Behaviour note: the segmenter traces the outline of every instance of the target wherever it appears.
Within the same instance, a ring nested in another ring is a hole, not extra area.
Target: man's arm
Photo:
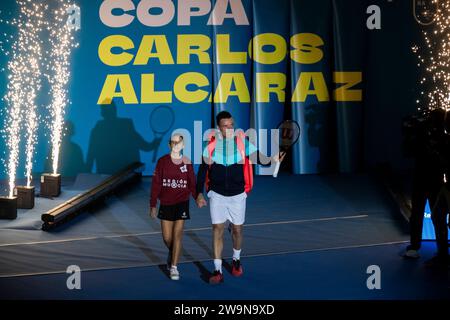
[[[276,154],[274,156],[270,157],[259,151],[255,145],[251,143],[248,139],[245,139],[245,151],[247,156],[249,156],[250,160],[253,164],[257,164],[266,167],[271,166],[273,162],[274,163],[280,162],[284,159],[286,152],[282,151],[280,151]]]
[[[198,207],[200,208],[207,205],[206,201],[203,195],[205,181],[206,179],[206,174],[208,169],[209,171],[209,166],[204,160],[202,156],[202,162],[199,168],[197,175],[196,193],[197,195],[196,202]]]
[[[251,161],[256,164],[264,166],[269,166],[271,165],[272,157],[269,157],[264,154],[258,150],[249,155]]]
[[[276,157],[270,157],[259,151],[256,146],[252,143],[250,142],[248,138],[246,138],[245,141],[245,152],[253,164],[256,164],[264,166],[270,166],[272,162],[276,160],[278,158]]]
[[[203,193],[207,170],[208,170],[208,166],[203,160],[202,163],[199,168],[197,175],[197,179],[196,188],[197,195],[199,195]]]

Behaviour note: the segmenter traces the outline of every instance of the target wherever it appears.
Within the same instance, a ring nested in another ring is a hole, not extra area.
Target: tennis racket
[[[154,134],[155,139],[162,140],[163,136],[168,132],[169,132],[173,125],[175,120],[174,110],[170,106],[161,105],[156,108],[151,112],[150,117],[150,126]],[[154,150],[153,158],[153,162],[156,162],[158,151],[160,144],[160,142]]]
[[[279,131],[279,144],[280,152],[286,153],[288,149],[294,145],[298,140],[300,136],[300,127],[296,121],[290,120],[285,120],[279,124],[277,128]],[[279,160],[276,164],[274,172],[272,177],[277,177],[281,162]]]

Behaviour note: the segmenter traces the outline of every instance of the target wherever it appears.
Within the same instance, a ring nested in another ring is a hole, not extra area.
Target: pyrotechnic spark
[[[51,44],[51,50],[49,54],[50,61],[47,65],[47,75],[51,88],[52,102],[50,106],[51,122],[52,168],[55,175],[58,170],[58,166],[63,129],[64,118],[66,106],[69,102],[67,95],[67,86],[70,76],[70,58],[72,51],[77,45],[73,35],[74,29],[67,26],[67,14],[68,10],[73,4],[68,0],[61,0],[58,8],[52,11],[51,25],[49,25],[49,40]]]
[[[31,26],[28,47],[29,55],[29,62],[31,74],[30,77],[30,86],[29,99],[26,108],[26,132],[27,136],[26,149],[26,170],[27,186],[31,186],[32,179],[33,157],[37,138],[36,134],[38,123],[38,119],[36,103],[36,98],[41,86],[41,68],[40,64],[42,59],[42,55],[41,42],[38,36],[41,34],[44,18],[43,14],[47,8],[46,6],[39,2],[37,3],[33,3],[31,8],[29,9],[30,19],[27,25]]]
[[[438,2],[434,0],[434,4],[438,3],[438,8],[436,12],[435,21],[428,33],[425,29],[422,32],[425,43],[424,48],[420,48],[416,45],[412,47],[413,52],[416,53],[419,60],[418,67],[424,67],[424,75],[420,82],[423,85],[428,88],[421,93],[424,97],[417,101],[418,104],[423,103],[427,105],[429,109],[442,108],[446,110],[450,110],[450,0],[441,0]]]
[[[7,171],[9,179],[9,196],[12,197],[15,184],[16,175],[19,156],[19,149],[21,138],[21,130],[25,122],[27,136],[26,151],[27,159],[26,168],[27,184],[31,184],[31,171],[36,137],[37,117],[35,104],[35,100],[40,87],[40,65],[41,51],[39,35],[41,29],[44,9],[43,3],[34,3],[30,0],[17,0],[19,7],[19,17],[10,22],[10,24],[16,26],[18,30],[16,38],[12,43],[10,52],[6,52],[10,57],[9,61],[7,65],[8,75],[7,93],[5,99],[9,107],[5,125],[6,143],[9,149],[9,156],[7,166]]]

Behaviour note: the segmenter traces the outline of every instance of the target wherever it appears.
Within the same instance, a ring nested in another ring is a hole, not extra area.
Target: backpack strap
[[[238,150],[240,153],[241,157],[244,161],[243,170],[244,170],[245,192],[248,193],[250,192],[253,186],[253,167],[249,157],[246,156],[245,151],[245,145],[244,141],[246,141],[246,139],[245,135],[242,131],[238,131],[236,137],[236,142]]]
[[[209,167],[206,173],[205,180],[205,184],[206,190],[208,193],[209,189],[209,168],[211,167],[212,163],[212,159],[213,153],[215,149],[217,142],[216,138],[215,137],[215,132],[211,132],[208,137],[209,139],[207,146],[208,153],[209,157],[209,164],[208,162]]]

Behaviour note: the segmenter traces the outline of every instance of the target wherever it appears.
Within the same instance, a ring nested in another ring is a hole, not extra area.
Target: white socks
[[[215,270],[220,272],[221,274],[222,272],[222,259],[214,259],[214,264]],[[240,257],[241,249],[237,250],[233,248],[233,260],[240,260]]]
[[[237,250],[233,248],[233,260],[240,260],[240,257],[241,249]]]
[[[222,260],[220,259],[214,259],[214,262],[215,270],[220,272],[221,274],[222,272]]]

